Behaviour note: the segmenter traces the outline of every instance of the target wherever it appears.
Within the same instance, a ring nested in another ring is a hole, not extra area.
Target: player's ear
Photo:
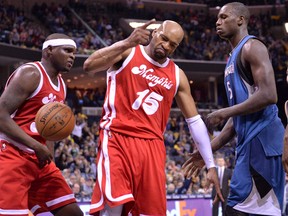
[[[46,48],[46,52],[48,55],[49,57],[52,53],[53,47],[51,46],[49,46]]]
[[[246,21],[245,20],[243,16],[240,16],[240,18],[239,16],[237,20],[238,26],[244,25],[242,24]]]
[[[152,38],[153,37],[156,35],[157,31],[157,29],[154,29],[151,34]]]

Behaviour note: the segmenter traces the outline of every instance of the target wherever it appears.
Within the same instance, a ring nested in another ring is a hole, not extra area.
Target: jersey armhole
[[[240,50],[238,55],[236,59],[236,64],[239,69],[239,74],[243,80],[247,82],[248,84],[252,86],[253,84],[254,86],[254,82],[251,68],[250,67],[246,67],[242,64],[241,57],[242,50],[243,46]],[[258,40],[262,43],[267,47],[267,46],[264,41],[263,41],[260,39],[256,37],[251,37],[254,39]]]
[[[239,71],[238,69],[239,74],[243,80],[247,82],[248,84],[252,86],[254,83],[254,82],[251,69],[250,67],[248,68],[243,65],[241,61],[241,59],[242,47],[241,50],[240,50],[236,60],[236,64],[239,69]]]
[[[178,65],[175,64],[175,74],[176,78],[175,76],[176,82],[176,86],[174,96],[177,94],[180,83],[180,71],[178,70],[180,70],[178,66]]]
[[[32,65],[37,68],[38,71],[40,75],[40,79],[39,83],[37,87],[34,91],[26,100],[30,99],[36,95],[38,94],[41,89],[43,85],[43,75],[39,67],[36,63],[27,63],[31,65]]]

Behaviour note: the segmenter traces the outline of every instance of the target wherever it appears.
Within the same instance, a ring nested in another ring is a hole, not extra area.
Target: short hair
[[[48,35],[45,41],[47,41],[53,39],[72,39],[67,35],[59,33],[52,33],[54,34],[50,34],[49,37]]]
[[[218,152],[219,153],[215,154],[215,159],[218,159],[223,158],[225,161],[225,154],[221,152],[222,153]]]
[[[232,3],[228,3],[224,6],[226,6],[226,5],[231,7],[233,12],[234,13],[238,16],[243,16],[247,23],[249,22],[250,18],[250,14],[249,10],[243,3],[239,2],[230,2]]]

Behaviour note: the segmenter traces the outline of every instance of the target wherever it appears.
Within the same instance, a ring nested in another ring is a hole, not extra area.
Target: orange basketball
[[[47,140],[52,141],[58,141],[63,139],[69,136],[74,128],[75,124],[75,119],[74,114],[69,106],[59,102],[51,102],[41,107],[37,113],[35,118],[35,122],[37,130],[40,135]]]

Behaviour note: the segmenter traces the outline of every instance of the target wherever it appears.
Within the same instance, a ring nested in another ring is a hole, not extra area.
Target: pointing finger
[[[150,25],[156,22],[156,19],[154,18],[150,20],[140,27],[140,28],[145,29]]]

